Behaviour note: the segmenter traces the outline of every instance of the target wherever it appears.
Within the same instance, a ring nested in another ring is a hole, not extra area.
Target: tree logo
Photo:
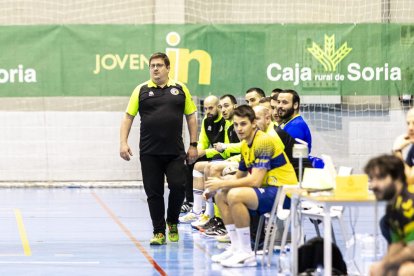
[[[346,42],[341,45],[339,49],[335,50],[335,35],[329,36],[325,34],[324,39],[325,39],[324,46],[324,50],[317,44],[313,41],[312,47],[307,49],[313,56],[315,58],[323,65],[324,69],[328,72],[332,72],[336,71],[337,65],[350,53],[352,49],[348,47]]]

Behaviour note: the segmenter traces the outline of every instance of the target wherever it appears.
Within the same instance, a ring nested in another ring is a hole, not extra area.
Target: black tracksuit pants
[[[144,188],[147,196],[147,200],[152,221],[154,234],[157,233],[165,233],[166,226],[166,222],[176,224],[178,222],[181,206],[184,200],[185,194],[186,170],[184,163],[185,157],[183,156],[159,155],[145,155],[140,155],[141,166]],[[168,187],[170,191],[168,200],[167,217],[165,221],[164,187],[164,176],[167,176]]]

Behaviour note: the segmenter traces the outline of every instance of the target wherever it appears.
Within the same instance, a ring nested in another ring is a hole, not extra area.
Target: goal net
[[[194,0],[156,0],[152,1],[138,0],[123,0],[117,1],[105,0],[69,1],[59,0],[55,1],[47,0],[34,1],[30,0],[15,1],[11,0],[3,0],[0,15],[0,24],[8,25],[13,24],[139,24],[166,23],[197,23],[220,24],[261,23],[379,23],[383,22],[390,23],[412,23],[414,15],[414,3],[410,0],[309,0],[305,1],[299,0],[268,0],[258,1],[240,0],[236,1],[228,0],[221,1],[217,0],[208,1]]]

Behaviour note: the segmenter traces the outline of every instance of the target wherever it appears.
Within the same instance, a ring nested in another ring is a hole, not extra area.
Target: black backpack
[[[298,258],[298,272],[302,275],[313,275],[313,272],[315,272],[318,266],[323,266],[324,252],[324,242],[322,238],[317,237],[307,241],[304,245],[299,247]],[[346,264],[343,259],[342,255],[339,249],[336,245],[332,243],[332,275],[347,275],[347,268]]]

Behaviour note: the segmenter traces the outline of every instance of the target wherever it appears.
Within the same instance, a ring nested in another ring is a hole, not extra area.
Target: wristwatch
[[[190,146],[195,147],[199,146],[198,145],[198,143],[196,142],[192,142],[191,141]]]

